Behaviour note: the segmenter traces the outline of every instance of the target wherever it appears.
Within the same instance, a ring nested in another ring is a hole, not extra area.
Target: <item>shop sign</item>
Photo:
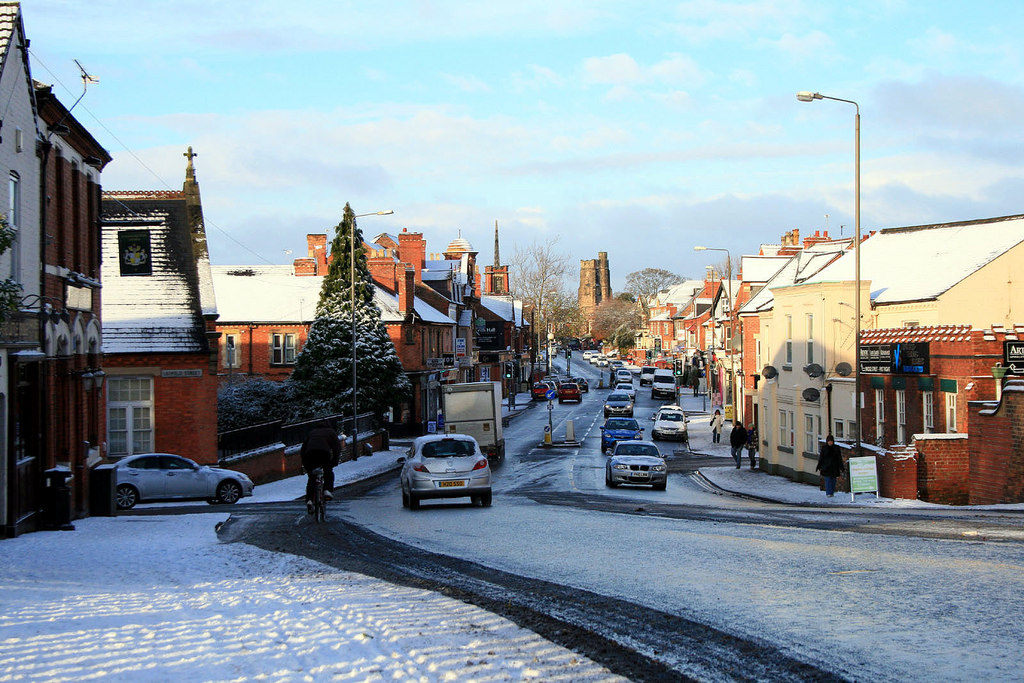
[[[860,347],[860,372],[871,374],[930,374],[930,357],[929,344],[925,342],[906,342],[891,344],[865,344]]]
[[[1009,341],[1004,341],[1004,351],[1003,364],[1008,367],[1013,374],[1024,374],[1024,341]]]

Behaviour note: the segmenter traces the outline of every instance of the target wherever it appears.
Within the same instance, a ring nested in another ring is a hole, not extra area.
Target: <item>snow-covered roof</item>
[[[1002,217],[944,224],[884,229],[872,235],[861,243],[861,281],[871,281],[871,300],[878,305],[934,299],[1012,248],[1024,242],[1024,214]],[[855,280],[855,259],[852,250],[806,281],[811,283]]]
[[[265,266],[211,266],[220,314],[219,323],[225,324],[245,322],[269,323],[308,324],[314,319],[324,276],[296,276],[292,265],[269,265]],[[382,322],[399,323],[405,320],[399,309],[397,296],[380,287],[374,286],[374,301],[381,313]],[[419,317],[428,322],[455,323],[416,296],[413,308]]]
[[[789,261],[791,257],[784,256],[742,255],[741,260],[741,270],[743,283],[765,283],[773,276]]]
[[[265,265],[261,266],[210,266],[220,314],[219,323],[249,322],[260,323],[286,323],[301,324],[310,323],[314,318],[323,280],[323,276],[295,276],[293,265]]]
[[[662,306],[669,303],[682,304],[689,302],[695,293],[704,288],[704,282],[700,280],[686,280],[659,292],[656,297],[656,302]]]
[[[104,353],[202,352],[208,350],[200,300],[199,285],[188,227],[180,222],[184,214],[174,212],[172,206],[165,209],[149,206],[147,211],[141,207],[105,215],[102,229],[103,333],[102,349]],[[151,274],[122,275],[119,248],[119,233],[129,230],[148,234],[148,255],[140,245],[139,254],[150,264]]]
[[[815,245],[815,248],[802,250],[793,256],[787,257],[787,261],[767,282],[763,288],[759,291],[738,310],[738,314],[749,314],[771,309],[774,304],[774,295],[771,290],[776,287],[787,286],[801,283],[812,277],[834,260],[842,255],[847,242],[837,242],[826,248],[821,245]]]
[[[482,295],[479,300],[483,306],[504,320],[512,322],[519,327],[522,323],[522,302],[510,296],[490,295]]]

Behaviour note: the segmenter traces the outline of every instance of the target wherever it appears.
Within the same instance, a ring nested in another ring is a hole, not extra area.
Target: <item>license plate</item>
[[[461,487],[465,486],[465,480],[447,480],[445,481],[440,481],[438,484],[439,487]]]
[[[631,476],[635,478],[647,478],[650,476],[648,472],[644,471],[637,471],[631,473]]]

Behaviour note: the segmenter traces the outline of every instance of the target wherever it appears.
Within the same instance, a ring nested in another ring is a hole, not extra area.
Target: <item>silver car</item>
[[[650,485],[657,490],[665,490],[667,483],[667,469],[666,464],[656,445],[649,441],[621,441],[616,443],[612,452],[606,463],[606,486],[613,488],[621,484],[635,484]]]
[[[492,501],[491,472],[487,459],[482,453],[477,442],[472,436],[461,434],[436,434],[418,437],[413,443],[404,462],[400,475],[403,507],[418,509],[422,499],[469,497],[476,505],[490,506]]]
[[[634,408],[633,400],[625,392],[613,392],[606,398],[604,406],[604,417],[615,416],[633,416]]]
[[[116,463],[116,483],[115,498],[118,509],[130,509],[140,502],[176,500],[205,500],[212,504],[218,503],[233,504],[243,497],[253,495],[254,485],[249,477],[240,472],[198,464],[191,460],[178,455],[163,453],[150,453],[125,457]]]

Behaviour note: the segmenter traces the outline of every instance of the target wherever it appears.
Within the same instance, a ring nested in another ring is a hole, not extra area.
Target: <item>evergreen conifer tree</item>
[[[297,357],[292,379],[293,396],[306,417],[340,413],[348,416],[352,410],[352,259],[352,239],[355,239],[354,281],[357,396],[359,412],[371,411],[377,415],[408,398],[411,388],[373,298],[374,288],[367,264],[362,235],[357,226],[354,211],[346,204],[342,220],[335,228],[335,235],[331,245],[331,261],[323,283],[313,322],[304,348]]]

